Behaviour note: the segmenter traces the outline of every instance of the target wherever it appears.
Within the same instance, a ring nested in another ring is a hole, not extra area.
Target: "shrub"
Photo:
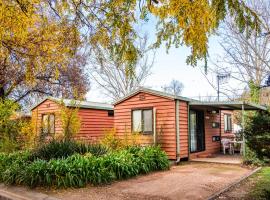
[[[109,129],[105,131],[105,136],[102,138],[101,143],[102,145],[107,147],[108,148],[112,150],[115,150],[120,149],[124,147],[124,145],[123,141],[119,138],[116,137],[116,133],[114,128],[110,129]]]
[[[249,117],[248,122],[250,122],[246,124],[245,133],[247,144],[251,151],[252,151],[256,154],[259,159],[264,160],[270,159],[270,125],[269,127],[270,121],[270,113],[268,112],[258,112],[253,115]]]
[[[245,157],[244,155],[243,159],[243,163],[246,165],[248,165],[261,166],[265,164],[264,160],[259,159],[256,153],[253,151],[248,147],[246,147]]]
[[[6,182],[11,184],[14,183],[14,179],[10,176],[14,176],[11,174],[7,174],[13,171],[14,174],[16,168],[17,170],[18,168],[17,173],[19,169],[22,169],[25,163],[26,164],[28,162],[30,155],[31,154],[27,151],[23,151],[25,152],[17,152],[8,154],[4,153],[0,153],[0,182],[4,182],[3,181],[5,178]],[[12,167],[13,169],[11,169]],[[10,169],[11,171],[9,171]]]
[[[119,151],[107,153],[106,155],[98,157],[91,154],[79,155],[81,154],[74,154],[64,159],[59,159],[43,160],[37,159],[32,162],[29,161],[29,154],[25,153],[20,159],[18,155],[8,156],[10,155],[1,155],[0,157],[1,161],[6,161],[6,165],[1,169],[0,173],[1,181],[10,184],[23,184],[32,187],[40,186],[73,187],[82,187],[89,183],[96,185],[109,183],[115,180],[123,179],[135,176],[141,173],[147,173],[156,170],[164,170],[169,168],[169,162],[165,153],[158,147],[146,147],[142,148],[136,147],[125,149]]]
[[[3,152],[7,152],[9,153],[18,150],[19,145],[17,143],[17,139],[16,141],[19,132],[20,126],[19,122],[11,118],[15,115],[17,109],[19,109],[19,105],[16,103],[10,100],[4,100],[0,98],[0,151]]]
[[[79,143],[75,141],[71,140],[59,140],[61,141],[56,140],[52,140],[51,142],[33,151],[32,155],[31,160],[38,159],[49,160],[55,158],[55,159],[60,158],[66,158],[71,155],[77,153],[81,154],[90,153],[96,156],[100,156],[106,154],[108,151],[108,149],[98,144],[87,144]]]

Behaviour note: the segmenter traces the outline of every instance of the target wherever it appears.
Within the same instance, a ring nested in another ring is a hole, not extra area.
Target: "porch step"
[[[201,154],[196,156],[198,158],[212,158],[215,156],[212,154]]]

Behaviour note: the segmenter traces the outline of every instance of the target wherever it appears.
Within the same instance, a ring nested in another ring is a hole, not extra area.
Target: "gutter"
[[[179,100],[176,99],[176,164],[180,163],[180,158],[181,160],[180,155],[180,136],[179,121]]]

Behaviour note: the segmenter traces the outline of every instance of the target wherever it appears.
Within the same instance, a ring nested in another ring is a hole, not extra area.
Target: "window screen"
[[[142,126],[141,128],[142,124],[142,119],[141,110],[134,110],[132,113],[132,122],[133,132],[141,132],[142,130]]]
[[[42,118],[42,132],[46,134],[48,134],[48,130],[49,132],[48,127],[48,117],[50,117],[46,114],[47,115],[43,115]]]
[[[49,133],[54,134],[55,132],[55,116],[52,114],[50,114],[49,121],[49,128],[48,126],[49,130]]]
[[[227,131],[227,132],[232,130],[232,122],[231,115],[227,114],[225,114],[224,117],[224,130]]]
[[[152,110],[143,110],[143,131],[146,132],[152,132]]]
[[[132,127],[133,132],[139,132],[148,133],[152,133],[153,129],[153,113],[152,109],[141,109],[139,110],[133,110],[132,113]]]
[[[55,132],[55,115],[53,114],[45,114],[43,115],[42,116],[42,130],[43,134],[47,134],[46,135],[50,134],[54,134]]]

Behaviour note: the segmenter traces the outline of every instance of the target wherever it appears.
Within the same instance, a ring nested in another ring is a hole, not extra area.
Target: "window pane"
[[[143,123],[144,130],[142,131],[147,132],[152,132],[152,110],[144,110],[143,113],[143,119],[144,125]]]
[[[49,123],[50,133],[54,134],[55,130],[55,117],[52,113],[50,116]]]
[[[43,115],[42,118],[42,132],[44,133],[48,133],[48,115]]]
[[[133,120],[132,122],[133,132],[139,132],[143,131],[141,129],[141,120],[142,122],[141,117],[141,110],[135,110],[133,111],[132,112],[132,120]]]
[[[227,131],[227,115],[225,113],[224,118],[224,130]]]
[[[228,130],[231,131],[232,129],[232,124],[231,115],[228,115]]]

